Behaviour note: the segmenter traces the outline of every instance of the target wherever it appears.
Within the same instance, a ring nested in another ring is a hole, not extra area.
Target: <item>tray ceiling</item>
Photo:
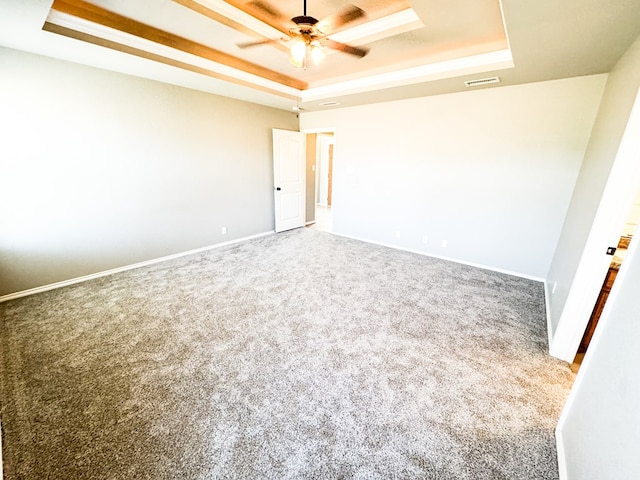
[[[289,63],[288,19],[303,14],[303,0],[1,0],[0,5],[0,45],[284,109],[299,107],[309,111],[330,108],[325,105],[355,105],[468,90],[465,81],[499,76],[500,83],[475,82],[473,88],[488,88],[608,72],[640,33],[640,2],[634,0],[539,0],[532,2],[505,0],[350,0],[367,15],[329,31],[329,39],[370,50],[363,59],[338,51],[330,51],[320,64],[304,70]],[[307,0],[307,14],[322,19],[348,8],[348,0]],[[283,39],[251,48],[238,48],[239,43]]]
[[[115,0],[54,0],[43,26],[44,30],[193,72],[250,87],[302,103],[306,100],[328,98],[336,94],[376,89],[490,69],[512,66],[499,0],[448,1],[444,9],[441,2],[429,0],[419,2],[413,7],[404,0],[379,1],[361,0],[356,3],[367,14],[329,33],[332,40],[371,50],[363,59],[335,50],[324,49],[326,56],[319,65],[300,69],[289,62],[290,26],[296,25],[287,20],[303,13],[302,2],[290,0],[277,2],[276,16],[265,13],[274,5],[266,4],[267,8],[256,8],[256,3],[245,0],[149,0],[142,2]],[[341,0],[315,0],[308,3],[308,13],[322,20],[349,7]],[[280,40],[273,43],[242,49],[237,44],[268,39]],[[287,21],[275,21],[281,17]]]

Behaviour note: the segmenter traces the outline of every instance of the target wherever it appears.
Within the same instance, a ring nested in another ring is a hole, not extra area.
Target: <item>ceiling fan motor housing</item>
[[[315,18],[310,16],[304,15],[300,16],[298,16],[291,19],[296,25],[308,25],[312,26],[316,25],[319,21]]]

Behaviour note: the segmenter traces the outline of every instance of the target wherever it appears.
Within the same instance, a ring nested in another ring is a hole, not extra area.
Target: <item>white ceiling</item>
[[[285,45],[274,43],[241,50],[236,43],[285,36],[286,27],[260,15],[265,13],[250,8],[249,0],[90,0],[88,5],[82,0],[0,0],[0,45],[193,88],[284,109],[300,105],[306,110],[329,109],[320,104],[334,101],[346,106],[468,90],[463,81],[498,75],[502,82],[474,88],[486,88],[608,72],[640,32],[640,1],[636,0],[384,0],[351,0],[368,15],[331,33],[330,39],[371,49],[363,59],[334,51],[317,66],[300,70],[289,63]],[[307,13],[319,19],[348,7],[346,0],[307,0]],[[302,14],[303,0],[269,0],[285,19]]]

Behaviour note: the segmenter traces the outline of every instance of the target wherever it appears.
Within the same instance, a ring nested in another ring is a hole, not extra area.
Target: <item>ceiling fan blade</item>
[[[267,39],[263,40],[253,41],[247,42],[243,42],[235,44],[240,48],[243,49],[257,46],[271,44],[278,43],[282,40],[280,39]]]
[[[283,14],[275,7],[266,1],[262,0],[253,0],[249,2],[248,1],[247,6],[261,17],[263,18],[268,17],[273,22],[280,24],[290,21],[288,20],[290,19]]]
[[[341,43],[328,39],[326,39],[324,43],[326,47],[344,52],[345,53],[360,57],[361,58],[368,54],[369,50],[368,48],[358,47],[353,46]]]
[[[325,18],[318,23],[319,28],[326,33],[333,32],[350,23],[358,19],[366,16],[366,12],[358,7],[351,4],[340,11]]]

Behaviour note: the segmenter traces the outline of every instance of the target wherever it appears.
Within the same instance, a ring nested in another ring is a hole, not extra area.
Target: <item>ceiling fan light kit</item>
[[[317,65],[321,62],[325,55],[320,44],[315,41],[308,43],[302,40],[297,40],[290,46],[290,62],[297,67],[306,68],[312,64]]]

